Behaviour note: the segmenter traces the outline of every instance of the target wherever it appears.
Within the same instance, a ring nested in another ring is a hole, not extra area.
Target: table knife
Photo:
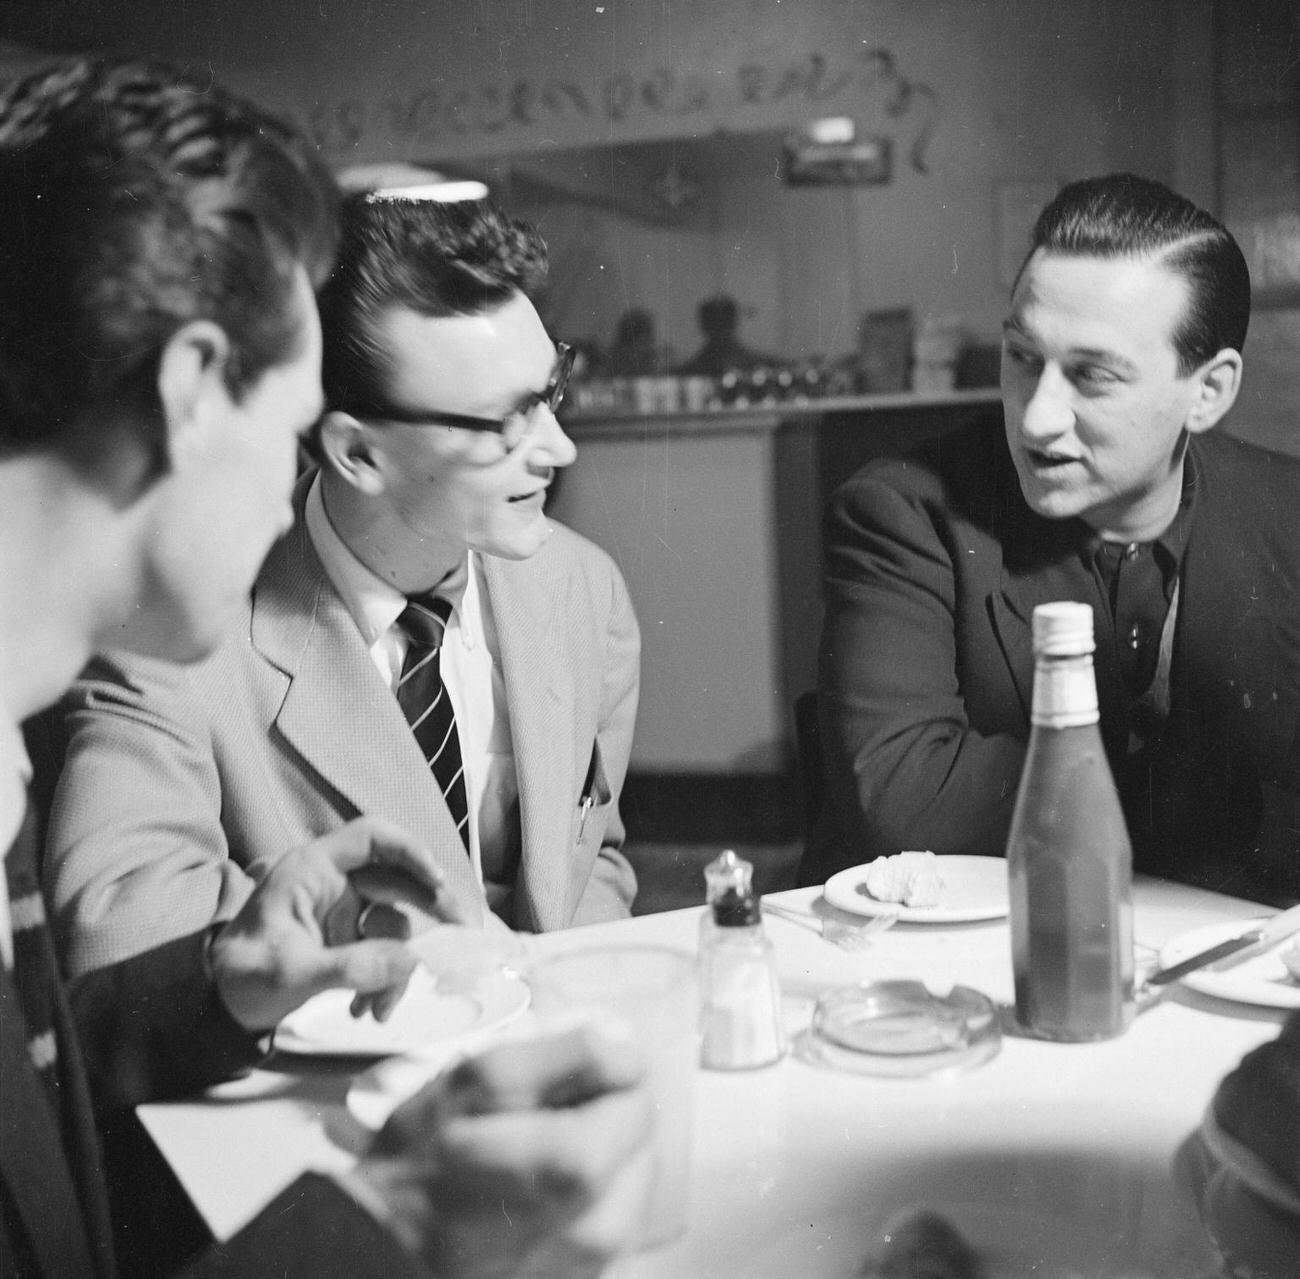
[[[1169,966],[1157,970],[1146,978],[1146,984],[1158,986],[1174,981],[1192,972],[1232,957],[1234,963],[1262,953],[1300,930],[1300,906],[1295,906],[1233,937],[1202,950]],[[1250,956],[1245,953],[1249,948]]]

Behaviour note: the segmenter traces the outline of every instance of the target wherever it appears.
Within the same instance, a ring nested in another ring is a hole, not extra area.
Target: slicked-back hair
[[[443,203],[358,192],[343,201],[338,261],[319,297],[324,344],[323,381],[328,406],[343,411],[386,402],[390,368],[388,354],[376,336],[378,319],[397,306],[430,317],[475,315],[492,310],[518,293],[532,297],[545,281],[548,255],[542,236],[528,223],[510,219],[491,200]]]
[[[300,351],[302,320],[294,282],[298,266],[319,286],[334,258],[338,193],[328,170],[298,133],[245,101],[163,66],[144,62],[76,60],[38,72],[0,92],[0,452],[52,445],[91,409],[129,407],[157,423],[157,362],[169,338],[187,322],[209,319],[223,329],[232,347],[224,378],[233,397],[239,398],[262,373]]]
[[[1237,242],[1220,222],[1182,196],[1160,183],[1127,172],[1080,180],[1066,185],[1039,215],[1032,234],[1030,256],[1038,250],[1066,255],[1111,258],[1150,258],[1187,281],[1191,291],[1186,313],[1172,337],[1181,375],[1187,375],[1224,348],[1242,351],[1250,314],[1250,281],[1247,265]]]

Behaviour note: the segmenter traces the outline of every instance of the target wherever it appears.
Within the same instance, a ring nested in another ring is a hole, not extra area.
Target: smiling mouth
[[[512,504],[526,502],[536,498],[540,500],[544,500],[547,489],[544,485],[542,488],[536,489],[524,494],[515,495],[508,498],[507,501]]]

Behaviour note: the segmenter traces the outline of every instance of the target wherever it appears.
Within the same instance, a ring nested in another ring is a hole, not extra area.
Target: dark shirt
[[[1110,656],[1129,696],[1124,718],[1127,728],[1127,755],[1135,755],[1159,737],[1169,702],[1169,667],[1160,672],[1160,688],[1155,687],[1163,632],[1195,515],[1195,463],[1189,455],[1185,465],[1181,499],[1172,523],[1152,542],[1111,543],[1088,531],[1082,536],[1077,558],[1065,562],[1065,577],[1072,587],[1069,598],[1102,601],[1106,615],[1095,619],[1096,644],[1111,646]],[[1115,723],[1112,742],[1125,740]]]
[[[1185,467],[1182,494],[1173,522],[1152,542],[1113,543],[1094,536],[1084,544],[1080,566],[1094,575],[1102,598],[1108,603],[1117,664],[1133,699],[1138,699],[1150,688],[1158,663],[1161,635],[1194,519],[1196,489],[1193,460],[1189,456]]]

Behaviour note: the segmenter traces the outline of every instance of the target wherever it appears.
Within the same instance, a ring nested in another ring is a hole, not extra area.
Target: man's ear
[[[324,462],[346,482],[368,496],[375,496],[382,492],[384,485],[382,470],[371,432],[366,425],[348,413],[332,410],[325,414],[318,428],[318,445]]]
[[[1235,403],[1241,384],[1243,364],[1240,352],[1226,347],[1206,362],[1196,374],[1196,394],[1185,426],[1192,435],[1213,429]]]
[[[158,459],[160,471],[171,470],[178,458],[201,441],[215,414],[229,408],[232,398],[224,380],[231,355],[229,338],[221,327],[210,321],[198,320],[183,325],[167,340],[160,357],[157,379],[164,429],[160,446],[165,454]]]

